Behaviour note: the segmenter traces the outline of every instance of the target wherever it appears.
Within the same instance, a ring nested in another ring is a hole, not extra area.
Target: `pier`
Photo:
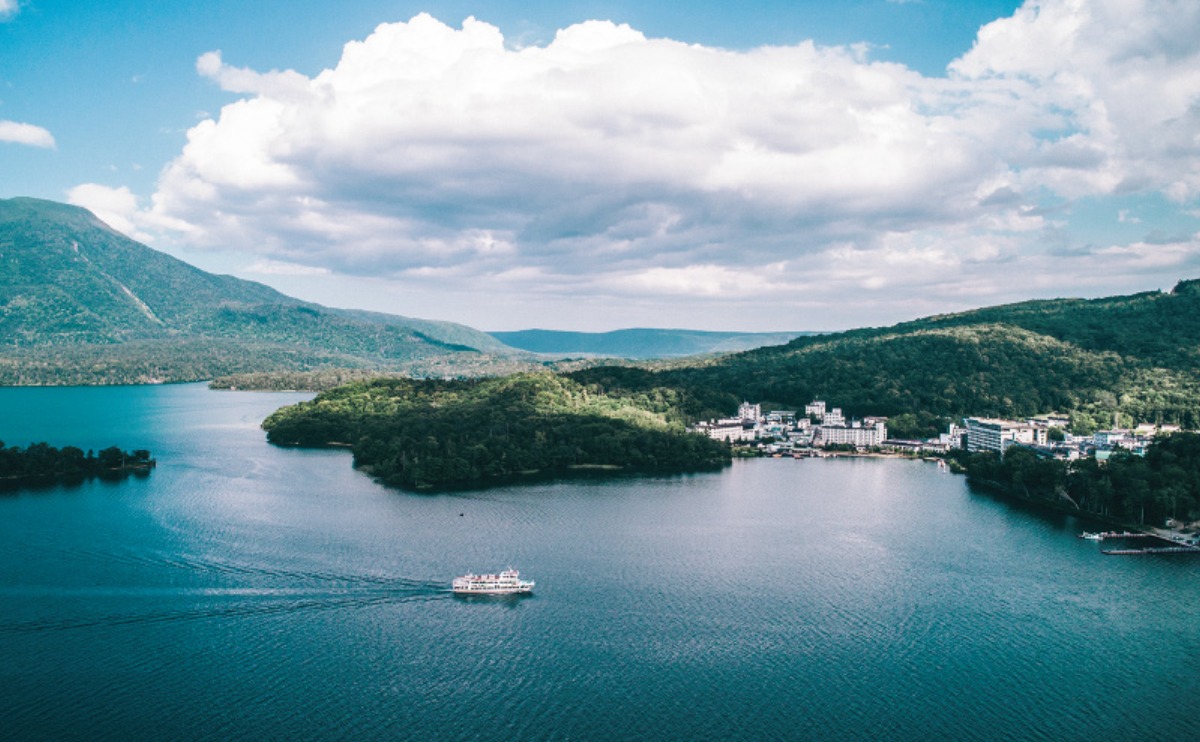
[[[1113,549],[1101,550],[1101,553],[1108,555],[1133,555],[1156,554],[1172,554],[1185,553],[1200,554],[1200,548],[1191,546],[1173,546],[1169,547],[1149,547],[1137,549]]]
[[[1109,539],[1156,539],[1168,545],[1164,546],[1153,546],[1138,548],[1124,548],[1102,549],[1101,553],[1108,555],[1132,555],[1159,554],[1200,553],[1200,546],[1188,543],[1184,543],[1155,533],[1126,531],[1122,532],[1111,531],[1107,532],[1092,533],[1084,532],[1078,537],[1095,541],[1103,541]]]

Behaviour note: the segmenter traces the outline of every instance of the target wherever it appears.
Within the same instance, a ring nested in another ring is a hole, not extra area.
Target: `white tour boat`
[[[455,578],[452,582],[452,591],[457,594],[502,595],[508,594],[531,593],[535,584],[533,580],[520,580],[519,571],[511,568],[496,574],[469,574]]]

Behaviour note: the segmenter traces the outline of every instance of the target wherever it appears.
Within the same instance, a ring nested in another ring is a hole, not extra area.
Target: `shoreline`
[[[947,465],[944,470],[948,473],[966,476],[968,484],[1016,501],[1073,516],[1092,520],[1110,527],[1156,539],[1171,547],[1179,547],[1200,553],[1200,535],[1189,533],[1183,529],[1196,530],[1197,524],[1183,524],[1174,528],[1132,523],[1046,500],[1026,496],[998,482],[971,478],[969,472],[952,466],[946,458],[897,452],[873,451],[827,451],[811,449],[802,454],[791,453],[761,454],[757,457],[744,455],[744,458],[791,458],[795,460],[841,458],[878,459],[902,459]]]

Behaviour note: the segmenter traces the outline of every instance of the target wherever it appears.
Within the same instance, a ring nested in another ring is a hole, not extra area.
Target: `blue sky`
[[[1194,2],[1117,0],[761,2],[746,7],[722,2],[354,2],[89,2],[0,0],[0,197],[26,195],[84,204],[122,231],[207,269],[257,280],[322,303],[458,321],[485,329],[681,326],[709,329],[838,329],[1033,297],[1090,296],[1163,288],[1200,273],[1200,16]]]

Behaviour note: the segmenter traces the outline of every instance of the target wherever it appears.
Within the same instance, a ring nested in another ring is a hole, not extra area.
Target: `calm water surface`
[[[647,480],[568,483],[430,496],[388,491],[352,470],[348,452],[272,449],[257,426],[266,414],[305,395],[210,392],[200,385],[87,389],[0,389],[0,439],[13,446],[43,440],[58,446],[151,448],[160,465],[148,478],[0,494],[0,738],[57,740],[146,739],[978,739],[1113,740],[1194,738],[1200,690],[1200,558],[1108,557],[1075,535],[1092,524],[1021,507],[969,491],[962,480],[923,463],[867,460],[740,462],[723,473]],[[521,599],[456,599],[446,592],[451,576],[511,565],[539,582],[535,595]]]

